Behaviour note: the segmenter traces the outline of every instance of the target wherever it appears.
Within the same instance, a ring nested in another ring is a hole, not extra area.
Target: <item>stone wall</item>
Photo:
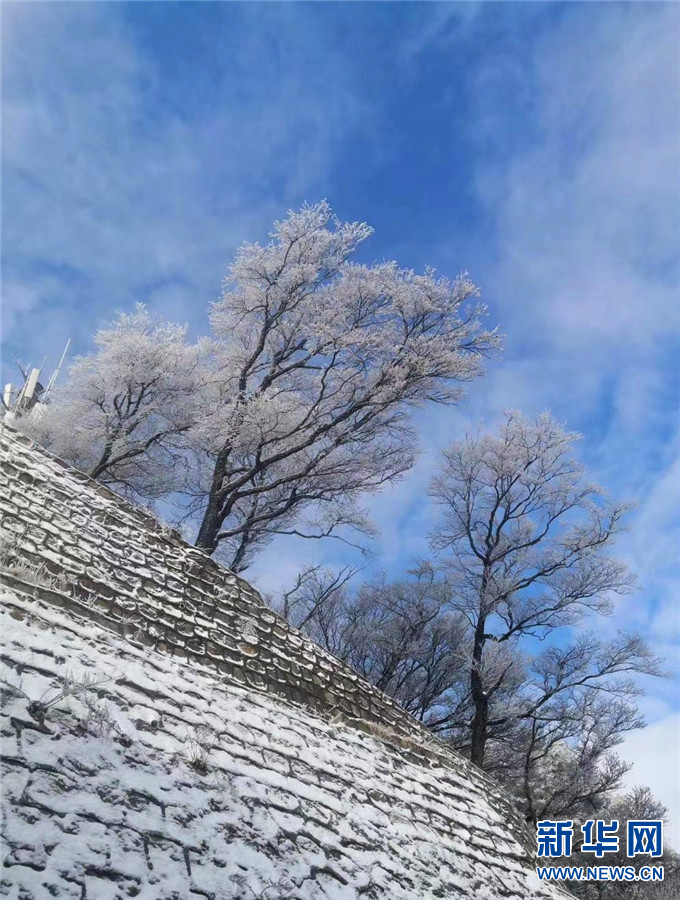
[[[488,796],[530,845],[534,842],[496,784],[440,743],[398,705],[273,612],[245,581],[221,566],[144,511],[55,458],[7,425],[0,424],[0,528],[20,561],[4,571],[3,578],[15,590],[32,595],[115,632],[140,649],[151,649],[181,661],[206,667],[234,684],[280,696],[328,718],[338,716],[360,728],[389,733],[424,759],[446,759],[460,771],[484,786]],[[40,569],[40,579],[30,578],[30,569]]]
[[[451,765],[425,761],[386,740],[326,719],[269,693],[235,685],[211,669],[140,648],[75,613],[7,588],[0,590],[0,631],[3,641],[0,676],[0,768],[3,816],[0,825],[0,896],[14,900],[192,900],[412,900],[442,897],[464,900],[558,900],[560,889],[538,882],[532,858],[480,782]],[[92,690],[54,702],[42,723],[29,713],[29,700],[59,698],[67,678],[76,685],[88,677]]]

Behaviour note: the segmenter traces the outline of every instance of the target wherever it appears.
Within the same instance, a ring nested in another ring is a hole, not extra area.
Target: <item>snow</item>
[[[106,678],[95,690],[128,741],[120,739],[118,729],[83,728],[84,703],[71,698],[53,706],[46,720],[49,734],[34,730],[25,697],[6,696],[2,719],[4,835],[7,848],[0,895],[25,900],[54,896],[104,900],[132,897],[153,900],[199,896],[217,898],[405,898],[446,896],[544,898],[561,896],[556,890],[536,881],[532,861],[476,784],[439,764],[414,763],[397,748],[346,725],[334,724],[273,696],[237,687],[209,673],[144,650],[15,592],[3,593],[2,627],[4,676],[32,698],[58,691],[65,672]],[[205,775],[191,769],[185,753],[188,737],[200,723],[215,730],[218,745],[209,752]]]
[[[420,897],[518,898],[563,896],[558,890],[530,879],[536,863],[499,787],[430,737],[413,718],[271,611],[248,585],[163,529],[151,517],[65,466],[9,429],[0,427],[0,512],[3,530],[14,532],[19,563],[4,572],[7,588],[0,596],[1,675],[18,690],[0,684],[4,865],[0,879],[0,896],[24,900],[45,898],[179,900],[196,896],[218,900],[348,898],[403,900]],[[85,694],[64,698],[50,707],[43,727],[27,712],[30,700],[57,698],[67,676],[100,682]],[[46,573],[48,581],[25,568],[24,561]]]

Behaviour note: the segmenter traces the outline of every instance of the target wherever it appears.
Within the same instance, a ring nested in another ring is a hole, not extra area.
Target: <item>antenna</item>
[[[14,398],[14,386],[10,383],[5,385],[0,406],[4,408],[4,415],[7,420],[14,419],[30,411],[37,406],[42,407],[46,400],[56,381],[67,354],[71,342],[69,337],[66,343],[57,368],[50,379],[45,390],[39,380],[40,375],[46,365],[47,357],[43,359],[40,369],[30,366],[25,369],[20,366],[24,380],[23,384]]]
[[[42,397],[43,402],[46,402],[59,374],[70,345],[71,339],[68,338],[63,352],[57,367],[50,379]]]
[[[23,385],[19,391],[15,404],[15,411],[20,410],[23,404],[24,398],[26,397],[29,383],[35,370],[29,365],[25,371],[22,368],[22,373],[24,377]]]

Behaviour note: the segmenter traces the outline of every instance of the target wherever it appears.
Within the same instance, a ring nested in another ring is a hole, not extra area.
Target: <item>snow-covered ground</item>
[[[482,787],[454,769],[413,755],[381,738],[323,718],[279,698],[226,683],[210,671],[135,648],[120,637],[10,590],[2,593],[2,717],[4,865],[0,895],[23,900],[65,896],[81,900],[217,898],[391,898],[467,897],[483,899],[558,896],[555,890],[537,883],[531,861],[499,814],[485,798]],[[52,705],[42,727],[28,712],[29,701],[48,701],[59,693],[66,678],[96,682],[90,690]]]

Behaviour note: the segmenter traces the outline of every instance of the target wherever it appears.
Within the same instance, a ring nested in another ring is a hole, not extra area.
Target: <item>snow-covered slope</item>
[[[2,556],[1,639],[3,862],[0,895],[25,900],[60,897],[99,900],[138,897],[148,900],[283,898],[518,898],[563,896],[536,879],[530,838],[497,786],[437,741],[390,700],[268,610],[247,584],[190,547],[146,515],[67,467],[10,430],[0,428],[0,511],[3,534],[11,536]]]
[[[2,596],[3,677],[29,697],[3,686],[2,740],[6,854],[0,894],[16,898],[70,897],[91,900],[136,897],[152,900],[176,898],[373,898],[459,897],[484,898],[552,896],[538,886],[526,853],[478,789],[447,767],[408,760],[400,747],[342,723],[333,723],[267,695],[224,683],[211,673],[134,648],[120,638],[9,591]],[[69,697],[51,706],[42,729],[27,711],[28,701],[56,696],[67,676],[78,682],[85,675],[99,684],[78,698]],[[192,767],[198,742],[210,746],[202,773]]]

